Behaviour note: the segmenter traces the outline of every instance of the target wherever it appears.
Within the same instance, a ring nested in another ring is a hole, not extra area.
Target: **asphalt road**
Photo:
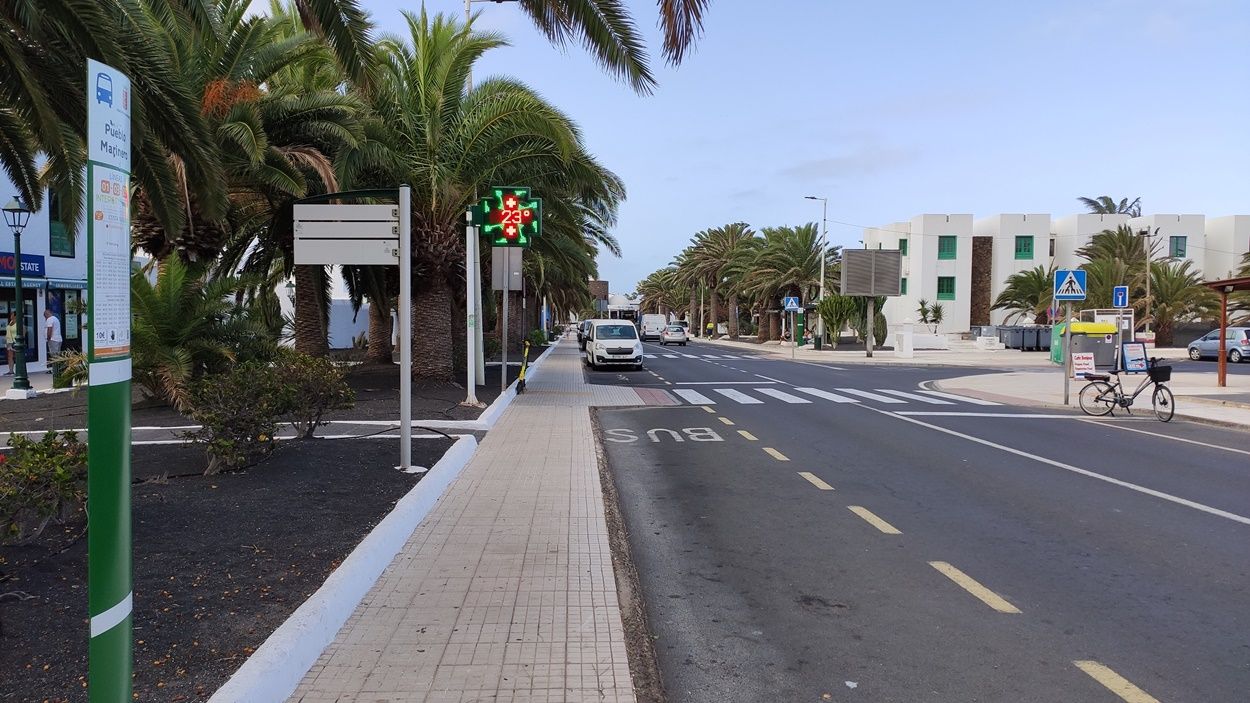
[[[1164,425],[1148,419],[1087,420],[1076,414],[979,403],[925,391],[923,382],[968,370],[861,366],[842,368],[775,360],[693,343],[685,349],[648,346],[647,370],[587,372],[591,381],[638,386],[654,406],[598,411],[603,442],[618,491],[670,701],[1132,701],[1250,701],[1250,436],[1235,431],[1177,421]]]

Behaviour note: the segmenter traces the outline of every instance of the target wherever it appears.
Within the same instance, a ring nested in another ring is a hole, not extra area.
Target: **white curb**
[[[397,502],[396,506],[360,543],[316,592],[279,626],[215,694],[209,699],[209,703],[281,703],[287,700],[383,572],[475,453],[478,444],[473,436],[463,436],[456,442],[413,489]]]

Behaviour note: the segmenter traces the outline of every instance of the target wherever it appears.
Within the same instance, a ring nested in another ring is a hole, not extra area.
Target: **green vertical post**
[[[87,63],[87,174],[88,318],[87,353],[89,382],[88,401],[88,605],[89,623],[88,696],[90,703],[120,703],[132,700],[133,641],[132,540],[130,482],[131,415],[129,182],[131,85],[127,76],[113,68],[90,59]]]
[[[796,334],[795,339],[797,346],[805,346],[805,341],[804,337],[805,333],[805,316],[804,311],[801,310],[796,313]]]

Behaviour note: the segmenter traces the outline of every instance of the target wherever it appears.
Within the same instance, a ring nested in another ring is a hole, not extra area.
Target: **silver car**
[[[672,324],[665,327],[662,331],[660,337],[660,341],[661,345],[678,344],[685,347],[687,343],[687,335],[686,330],[683,326],[676,324]]]
[[[1230,362],[1237,363],[1250,358],[1250,327],[1227,327],[1225,347]],[[1189,358],[1196,361],[1205,358],[1217,359],[1219,354],[1219,329],[1212,331],[1187,345]]]

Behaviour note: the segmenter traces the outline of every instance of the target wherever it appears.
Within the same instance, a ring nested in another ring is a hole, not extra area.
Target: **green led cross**
[[[483,232],[491,237],[493,247],[519,247],[528,248],[532,243],[534,238],[541,236],[542,200],[531,196],[531,189],[527,187],[491,187],[491,194],[480,202],[477,220],[481,225]]]

